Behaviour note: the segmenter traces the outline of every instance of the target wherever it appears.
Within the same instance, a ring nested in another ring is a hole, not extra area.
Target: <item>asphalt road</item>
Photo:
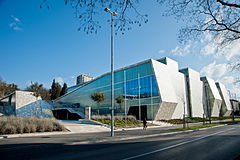
[[[225,160],[237,159],[237,156],[240,155],[240,124],[212,128],[205,130],[167,135],[159,135],[159,133],[165,133],[157,128],[145,131],[141,130],[127,131],[117,132],[115,138],[109,137],[109,133],[74,134],[38,137],[13,138],[7,139],[0,139],[0,160],[25,159],[54,159],[63,160],[70,159],[105,160],[112,159],[123,160],[134,159],[155,160],[162,159],[160,160],[168,159],[191,160],[195,159],[204,160],[204,159],[209,160],[213,159],[220,160]]]

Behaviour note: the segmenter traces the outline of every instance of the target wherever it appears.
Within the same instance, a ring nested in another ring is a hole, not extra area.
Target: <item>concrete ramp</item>
[[[70,132],[75,133],[85,133],[102,132],[109,132],[110,130],[109,128],[104,125],[103,125],[99,123],[93,122],[95,121],[85,120],[80,120],[76,121],[70,120],[60,120],[59,122],[67,128]]]

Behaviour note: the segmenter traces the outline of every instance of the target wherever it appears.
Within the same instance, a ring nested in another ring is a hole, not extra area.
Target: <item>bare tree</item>
[[[71,6],[74,10],[75,17],[79,19],[79,26],[78,31],[82,30],[88,34],[97,33],[98,29],[101,28],[101,24],[99,23],[99,19],[101,19],[100,15],[105,14],[103,11],[106,7],[110,8],[114,11],[118,13],[118,15],[116,18],[115,23],[117,30],[123,34],[126,30],[130,30],[134,24],[140,26],[144,23],[148,23],[147,15],[145,14],[140,13],[137,8],[138,5],[140,0],[86,0],[64,0],[65,4]],[[45,8],[50,8],[49,1],[52,1],[50,0],[43,0],[42,5],[41,3],[40,8],[47,7]]]
[[[159,3],[167,5],[169,8],[166,13],[174,16],[178,19],[182,19],[187,23],[185,28],[181,29],[179,38],[182,42],[190,38],[194,38],[206,32],[210,32],[214,36],[214,40],[217,42],[218,46],[223,47],[236,41],[240,39],[240,1],[238,0],[180,0],[158,0]]]
[[[15,84],[9,84],[5,82],[0,82],[0,98],[9,94],[17,90],[19,90],[18,86]]]

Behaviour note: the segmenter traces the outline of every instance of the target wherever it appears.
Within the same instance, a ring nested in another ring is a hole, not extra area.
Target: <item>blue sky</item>
[[[100,12],[99,16],[102,27],[97,34],[87,35],[86,33],[77,31],[79,24],[78,20],[74,16],[74,10],[70,7],[64,5],[64,1],[51,0],[50,4],[50,9],[44,8],[40,9],[39,6],[43,0],[0,0],[0,53],[1,57],[0,70],[0,75],[5,82],[18,84],[22,90],[32,81],[42,83],[46,87],[50,87],[52,81],[55,77],[59,82],[65,82],[70,86],[75,84],[76,75],[81,74],[89,74],[95,77],[107,72],[110,70],[110,27],[108,21],[109,15],[104,12]],[[216,52],[215,46],[211,40],[211,34],[205,34],[200,39],[190,41],[184,45],[179,44],[177,38],[178,31],[184,24],[171,17],[163,17],[164,6],[159,5],[153,0],[148,1],[143,1],[138,7],[141,12],[149,15],[149,22],[140,27],[134,26],[132,30],[128,31],[123,35],[119,34],[115,37],[115,68],[120,68],[150,58],[156,59],[167,56],[179,62],[180,68],[189,67],[201,72],[202,75],[206,75],[225,84],[229,89],[233,89],[233,92],[239,93],[239,89],[232,84],[238,77],[234,76],[235,73],[228,73],[228,69],[227,64],[240,54],[240,47],[235,46],[228,50],[221,53]],[[229,53],[226,56],[225,52]]]

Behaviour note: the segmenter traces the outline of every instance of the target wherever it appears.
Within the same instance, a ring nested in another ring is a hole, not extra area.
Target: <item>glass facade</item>
[[[145,63],[138,64],[115,72],[114,75],[114,94],[115,99],[121,97],[122,97],[122,102],[115,101],[115,113],[118,115],[125,115],[125,107],[126,107],[127,114],[130,107],[139,106],[147,106],[147,119],[151,119],[156,115],[154,115],[159,107],[160,100],[159,91],[157,85],[155,76],[153,72],[152,65],[150,61],[145,61]],[[108,73],[96,79],[85,85],[81,86],[55,101],[55,107],[70,107],[75,109],[79,111],[83,111],[85,107],[91,107],[93,115],[99,113],[103,115],[110,114],[111,100],[111,90],[110,81],[111,75]],[[102,92],[104,95],[104,101],[98,103],[91,99],[91,95],[97,92]]]
[[[72,91],[80,87],[82,85],[77,85],[67,88],[67,93]]]

